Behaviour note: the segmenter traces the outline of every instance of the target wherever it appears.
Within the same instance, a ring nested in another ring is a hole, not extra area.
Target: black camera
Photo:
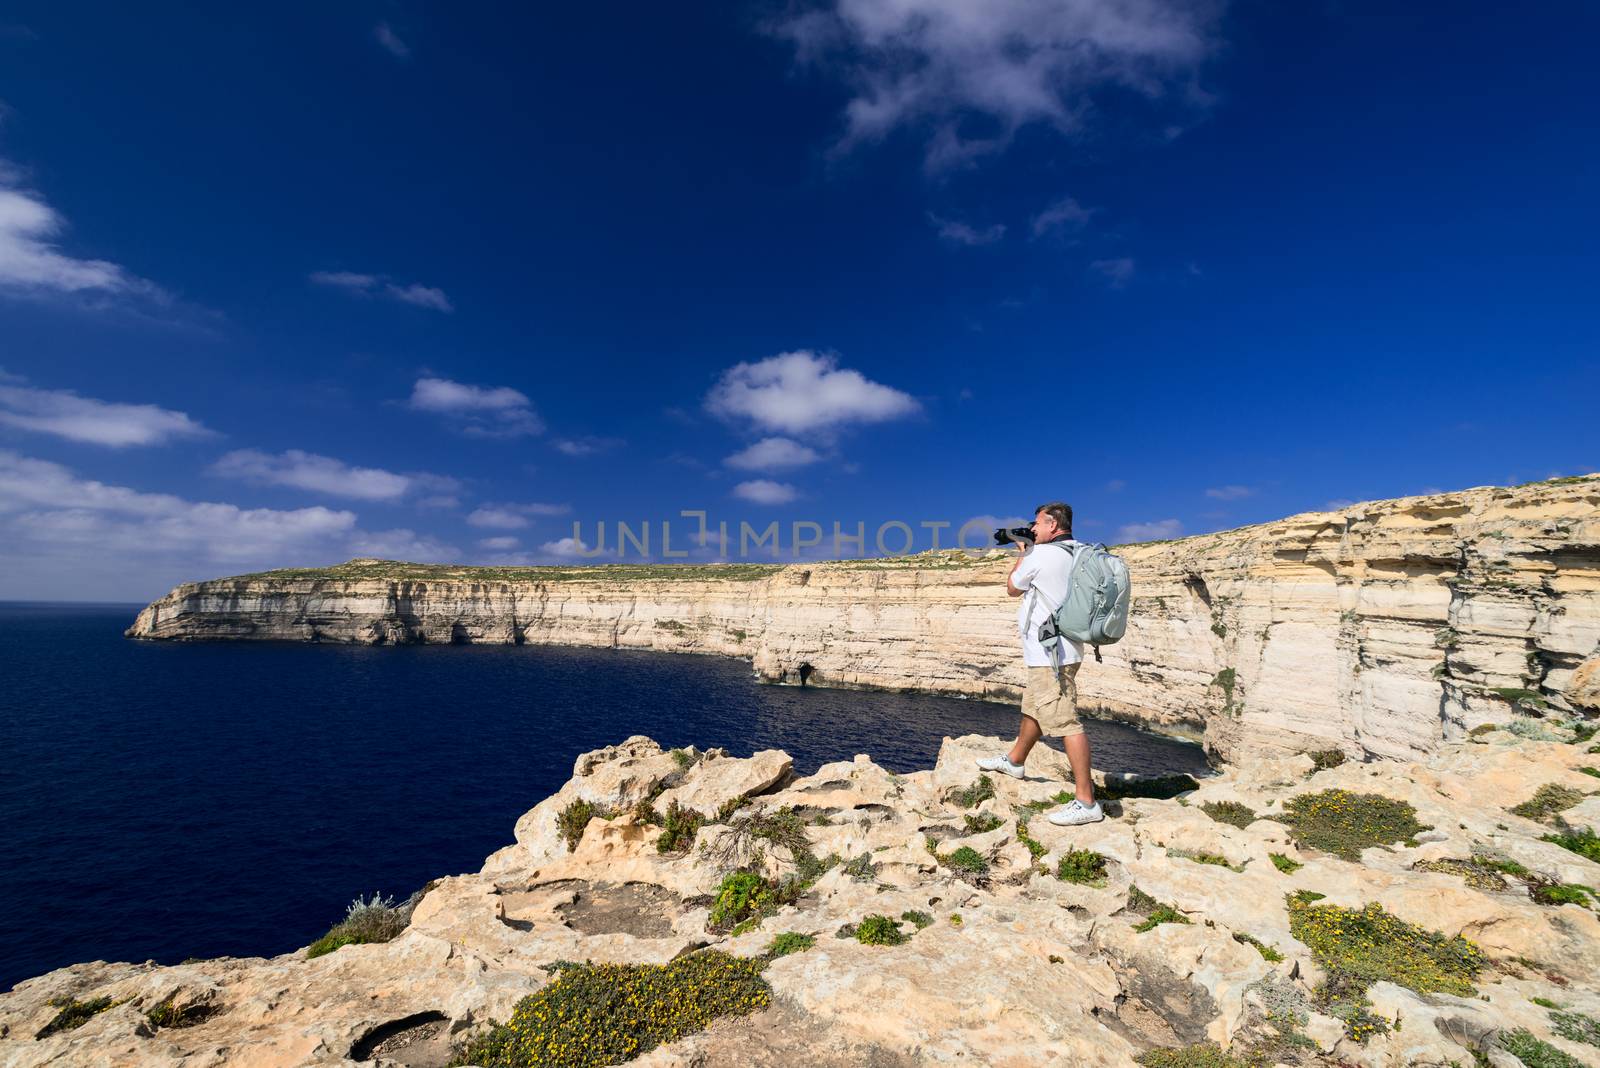
[[[1000,528],[995,530],[993,535],[996,543],[1000,545],[1013,544],[1033,545],[1036,539],[1031,526],[1023,526],[1015,528]]]

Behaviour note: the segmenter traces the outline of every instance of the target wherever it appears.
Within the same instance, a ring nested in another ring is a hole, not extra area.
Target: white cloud
[[[1094,95],[1110,87],[1191,109],[1204,102],[1194,84],[1200,65],[1214,49],[1213,30],[1221,5],[1211,0],[986,0],[837,0],[821,10],[806,10],[776,22],[774,32],[795,44],[798,60],[844,82],[853,94],[845,110],[841,151],[882,139],[899,127],[910,127],[926,137],[925,164],[932,171],[960,165],[1005,148],[1022,126],[1041,122],[1068,136],[1084,129],[1094,112]]]
[[[28,296],[88,292],[118,295],[139,295],[166,300],[166,296],[156,285],[130,274],[118,264],[98,259],[79,259],[61,251],[56,241],[65,229],[64,219],[37,194],[13,187],[15,173],[0,165],[0,290]]]
[[[411,52],[410,48],[395,32],[388,22],[384,21],[378,23],[374,31],[375,38],[380,45],[394,57],[401,60],[409,59]]]
[[[1136,272],[1136,262],[1131,256],[1107,259],[1095,260],[1089,265],[1091,270],[1097,272],[1107,280],[1113,288],[1122,288],[1131,280]]]
[[[344,271],[325,272],[319,271],[310,273],[309,280],[315,284],[342,289],[355,293],[366,293],[380,285],[381,280],[378,276]]]
[[[477,543],[481,548],[499,551],[515,550],[520,544],[520,540],[516,537],[510,536],[500,536],[481,539]]]
[[[980,229],[964,222],[940,217],[930,212],[928,218],[940,238],[953,244],[968,246],[979,246],[992,244],[1000,240],[1004,235],[1006,228],[1003,224],[994,224]]]
[[[459,560],[461,555],[457,548],[427,536],[417,534],[407,528],[369,533],[359,532],[347,542],[347,552],[356,556],[424,563],[446,563]]]
[[[1183,528],[1182,523],[1176,519],[1166,519],[1158,521],[1125,525],[1119,528],[1118,537],[1119,543],[1124,544],[1139,542],[1174,539],[1181,536]]]
[[[1210,498],[1218,500],[1229,501],[1242,499],[1254,495],[1255,491],[1252,487],[1240,485],[1225,485],[1227,486],[1209,488],[1205,490],[1205,495]]]
[[[307,277],[314,284],[343,291],[352,295],[366,297],[382,295],[397,301],[446,313],[453,312],[453,304],[441,289],[417,283],[401,284],[389,280],[387,276],[345,271],[315,271]]]
[[[743,500],[766,505],[777,505],[791,502],[799,495],[793,485],[764,479],[741,482],[733,488],[732,495]]]
[[[1086,209],[1074,198],[1069,196],[1058,200],[1032,219],[1032,232],[1035,237],[1039,237],[1053,230],[1061,230],[1067,232],[1076,232],[1087,226],[1095,209]]]
[[[454,310],[452,303],[441,289],[413,283],[405,286],[391,284],[385,284],[385,293],[402,302],[448,313]]]
[[[354,556],[378,556],[445,561],[460,555],[452,547],[406,530],[370,532],[358,528],[356,513],[317,506],[295,509],[243,508],[227,503],[197,501],[84,479],[63,465],[0,449],[0,598],[149,599],[182,581],[284,566],[328,564]]]
[[[767,437],[724,459],[723,464],[737,469],[755,471],[770,471],[804,466],[820,461],[821,455],[813,449],[787,438],[779,437]]]
[[[566,438],[556,439],[552,443],[557,450],[568,456],[575,457],[585,457],[625,445],[624,439],[595,436],[586,436],[573,439]]]
[[[472,526],[494,529],[523,529],[532,524],[528,516],[552,516],[565,514],[570,511],[570,504],[532,503],[486,504],[468,515],[466,521]]]
[[[762,429],[790,433],[816,431],[851,423],[879,422],[918,413],[920,404],[908,394],[869,380],[855,370],[837,368],[837,357],[799,349],[751,363],[744,361],[725,371],[704,402],[707,410],[724,418],[746,418]]]
[[[544,425],[525,394],[509,387],[485,388],[433,377],[424,377],[416,381],[408,404],[412,409],[447,416],[461,432],[474,436],[505,438],[543,433]]]
[[[450,492],[460,487],[456,480],[443,476],[424,474],[401,474],[381,469],[350,466],[336,459],[296,450],[274,455],[251,449],[230,451],[211,466],[211,473],[224,477],[237,478],[260,484],[284,486],[335,496],[372,501],[395,501],[418,489],[445,495],[430,498],[426,503],[432,507],[453,506],[456,502]]]
[[[1356,502],[1349,499],[1339,498],[1327,501],[1323,506],[1323,511],[1340,511],[1352,507]]]
[[[545,556],[559,561],[580,560],[592,560],[611,553],[602,554],[593,552],[590,546],[578,539],[569,537],[543,543],[539,549]]]
[[[467,516],[466,522],[470,525],[482,528],[501,529],[522,529],[530,525],[531,521],[523,515],[503,508],[485,506],[477,509]]]
[[[14,375],[0,379],[0,425],[51,435],[74,441],[118,448],[130,446],[162,444],[174,439],[210,436],[214,433],[185,413],[147,404],[124,404],[83,397],[69,390],[44,390],[2,383],[22,381]]]

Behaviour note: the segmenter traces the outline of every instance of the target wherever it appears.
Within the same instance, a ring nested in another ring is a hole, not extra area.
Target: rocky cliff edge
[[[468,1048],[485,1064],[543,1049],[557,1065],[595,1044],[635,1042],[638,1066],[1081,1065],[1182,1064],[1441,1065],[1594,1064],[1600,1028],[1600,887],[1598,747],[1577,730],[1485,730],[1422,761],[1356,763],[1331,756],[1258,759],[1202,781],[1102,783],[1108,819],[1085,827],[1058,829],[1044,818],[1068,777],[1060,755],[1037,751],[1025,781],[980,778],[972,759],[999,746],[997,738],[946,739],[934,769],[896,776],[862,756],[796,778],[784,753],[666,752],[643,736],[577,758],[572,779],[516,822],[515,839],[475,872],[432,882],[384,943],[344,945],[324,954],[146,964],[81,963],[23,983],[0,999],[0,1066],[439,1066]],[[684,1005],[722,1013],[707,1027],[676,1014],[641,1023],[676,973],[629,968],[669,964],[739,985],[698,989]],[[561,1023],[585,989],[589,1031]],[[594,991],[637,980],[634,993],[599,1006]],[[678,1029],[654,1049],[651,1028]]]

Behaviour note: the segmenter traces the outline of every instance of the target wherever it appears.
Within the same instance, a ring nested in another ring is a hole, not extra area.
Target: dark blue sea
[[[1007,735],[1016,728],[1015,706],[937,697],[759,685],[746,661],[716,657],[532,646],[368,647],[260,643],[162,644],[123,639],[139,606],[0,604],[0,990],[56,967],[92,959],[175,962],[187,957],[277,954],[310,943],[341,917],[350,899],[377,891],[403,898],[435,876],[478,870],[487,854],[512,841],[515,819],[567,780],[577,754],[643,733],[668,746],[723,747],[739,757],[767,747],[787,750],[801,773],[861,752],[902,773],[931,766],[943,736],[977,732]],[[1205,763],[1198,748],[1112,723],[1091,722],[1097,765],[1110,771],[1200,771]]]

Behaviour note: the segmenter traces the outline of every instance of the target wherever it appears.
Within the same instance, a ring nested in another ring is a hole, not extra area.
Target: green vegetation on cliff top
[[[272,580],[286,581],[317,580],[359,581],[366,580],[509,582],[696,580],[750,581],[764,578],[782,569],[783,564],[721,563],[695,564],[602,564],[574,566],[483,567],[445,564],[423,564],[387,560],[359,559],[325,568],[286,568],[234,576],[219,581]]]
[[[627,563],[501,567],[419,563],[361,558],[328,567],[286,568],[227,577],[211,581],[228,582],[265,580],[288,581],[459,581],[485,583],[532,582],[753,581],[766,578],[797,562],[780,560],[770,563],[739,561],[696,563]],[[850,570],[946,570],[980,566],[993,561],[995,555],[971,556],[959,550],[939,550],[908,556],[825,562],[827,566]]]

